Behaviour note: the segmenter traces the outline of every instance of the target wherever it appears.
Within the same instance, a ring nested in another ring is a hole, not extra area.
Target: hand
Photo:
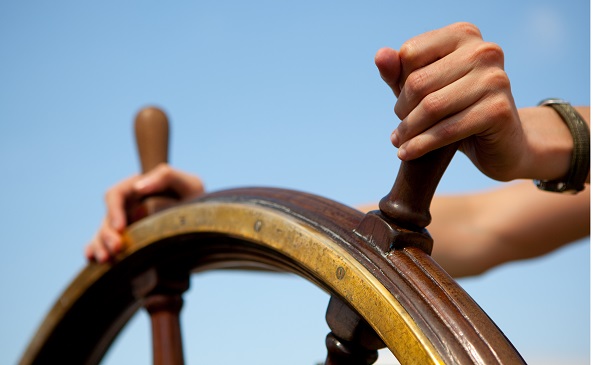
[[[177,193],[182,201],[204,194],[204,186],[201,180],[196,176],[176,170],[166,164],[161,164],[146,174],[133,176],[122,181],[110,188],[105,195],[107,213],[97,233],[85,249],[85,255],[89,261],[107,262],[124,248],[121,235],[126,227],[126,203],[130,198],[141,197],[170,189]]]
[[[392,134],[391,141],[398,149],[398,157],[403,160],[412,160],[440,147],[462,140],[460,148],[482,172],[492,178],[505,181],[523,177],[526,161],[526,143],[519,115],[512,96],[509,80],[505,72],[503,51],[498,45],[483,41],[480,32],[473,24],[458,23],[420,35],[408,41],[397,51],[385,47],[377,52],[375,61],[382,78],[390,87],[397,98],[395,113],[402,121]]]

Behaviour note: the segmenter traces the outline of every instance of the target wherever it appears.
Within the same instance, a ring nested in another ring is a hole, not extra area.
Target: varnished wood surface
[[[423,156],[414,160],[402,162],[391,190],[379,203],[380,211],[397,225],[415,231],[420,231],[431,223],[430,204],[441,178],[456,152],[458,148],[458,143],[452,144],[430,152]]]

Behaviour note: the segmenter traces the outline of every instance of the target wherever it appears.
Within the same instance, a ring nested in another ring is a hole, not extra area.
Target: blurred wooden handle
[[[167,116],[161,109],[154,107],[148,107],[140,110],[135,119],[135,133],[142,174],[148,172],[160,164],[168,162],[169,123]]]
[[[141,170],[142,175],[147,173],[162,163],[168,163],[169,122],[165,112],[156,107],[148,107],[139,111],[135,119],[134,127]],[[172,191],[165,191],[151,196],[141,197],[135,201],[129,202],[127,209],[128,225],[147,216],[174,205],[179,201],[177,194]]]

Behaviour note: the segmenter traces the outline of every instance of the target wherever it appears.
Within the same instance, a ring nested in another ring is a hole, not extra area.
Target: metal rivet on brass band
[[[254,225],[254,229],[257,233],[258,232],[261,230],[262,225],[262,221],[258,220],[257,220]]]

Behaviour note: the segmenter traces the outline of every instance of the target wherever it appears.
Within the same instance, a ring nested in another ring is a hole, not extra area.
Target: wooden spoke
[[[184,360],[179,314],[183,305],[182,295],[189,287],[189,273],[180,273],[174,268],[169,270],[152,268],[132,281],[134,295],[142,301],[151,319],[154,365],[184,365]]]
[[[326,338],[326,344],[328,351],[326,365],[348,364],[365,365],[369,365],[374,363],[378,356],[377,350],[385,347],[385,344],[367,322],[357,313],[345,303],[336,296],[332,296],[329,303],[326,314],[326,320],[332,332],[329,333]]]
[[[377,359],[378,355],[376,350],[368,350],[363,347],[359,346],[355,343],[342,340],[337,336],[330,332],[326,337],[326,345],[328,352],[327,358],[324,365],[372,365]]]

